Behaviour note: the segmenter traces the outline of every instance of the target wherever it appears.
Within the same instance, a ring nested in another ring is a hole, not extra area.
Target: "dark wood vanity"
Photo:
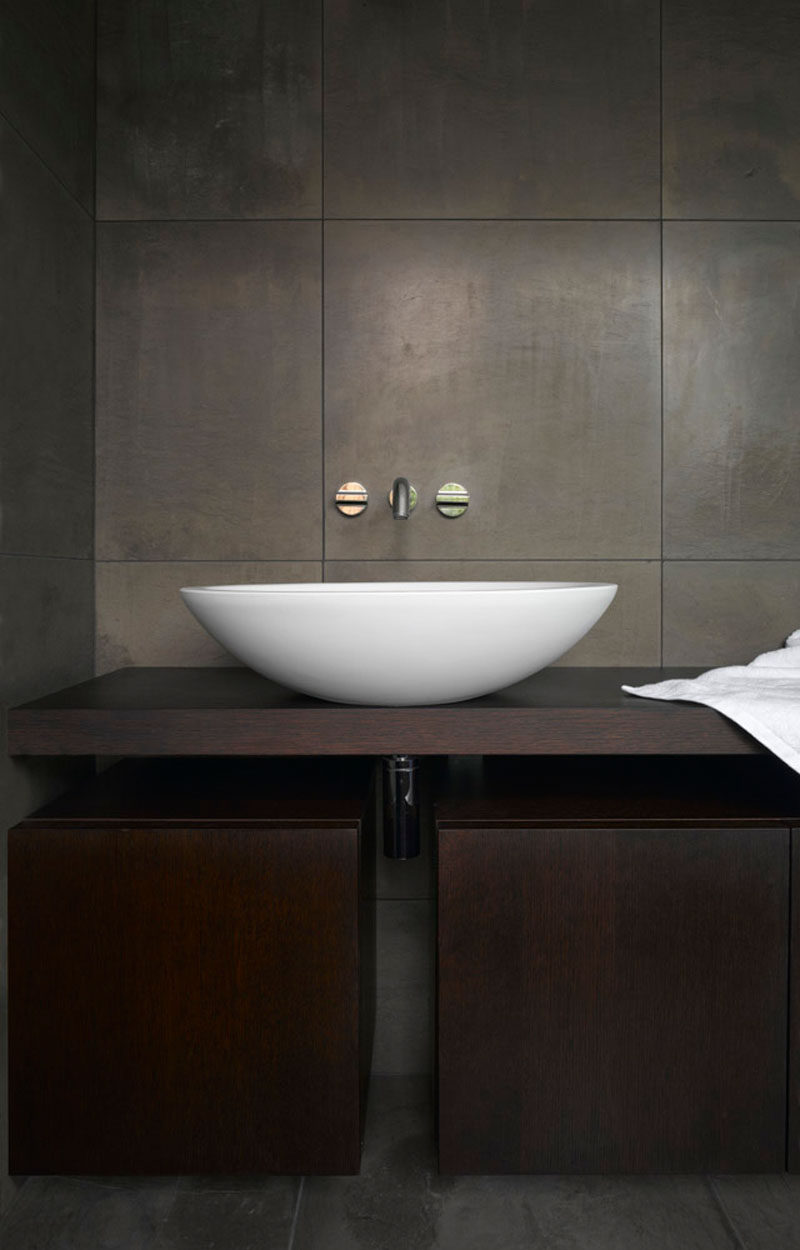
[[[435,783],[438,856],[437,1084],[440,1166],[446,1172],[800,1171],[798,1075],[800,976],[796,828],[800,828],[800,780],[710,708],[626,697],[620,687],[698,670],[550,669],[507,691],[463,704],[420,708],[366,708],[322,704],[238,669],[125,669],[10,711],[11,753],[128,757],[11,830],[9,848],[11,1153],[17,1172],[356,1172],[374,1004],[374,918],[369,886],[375,839],[371,760],[381,754],[427,755]]]

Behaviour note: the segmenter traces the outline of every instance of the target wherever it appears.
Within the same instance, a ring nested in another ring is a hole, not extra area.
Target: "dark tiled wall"
[[[93,434],[94,224],[93,219],[94,3],[88,0],[57,6],[45,0],[8,0],[0,14],[0,391],[0,814],[0,931],[5,932],[6,828],[51,797],[75,776],[74,766],[8,760],[5,747],[5,708],[92,675],[94,642],[93,541]],[[5,1027],[5,939],[0,933],[0,1123],[6,1124]],[[0,1209],[14,1196],[7,1173],[6,1132],[0,1134]]]
[[[187,616],[175,592],[186,581],[501,577],[614,578],[621,591],[602,623],[567,658],[566,663],[744,662],[800,625],[800,411],[800,5],[790,0],[495,0],[224,0],[187,6],[175,0],[100,0],[98,147],[98,668],[128,663],[225,663],[225,657]],[[427,1067],[422,967],[429,913],[425,889],[406,878],[382,885],[385,993],[377,1065],[387,1071]],[[468,485],[474,502],[464,519],[448,522],[433,511],[433,493],[448,479]],[[398,472],[416,484],[422,502],[408,524],[393,523],[384,496]],[[335,487],[353,477],[366,483],[372,500],[363,518],[343,520],[332,506]]]

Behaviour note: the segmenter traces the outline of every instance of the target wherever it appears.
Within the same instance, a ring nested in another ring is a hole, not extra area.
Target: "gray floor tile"
[[[434,1244],[437,1250],[562,1250],[731,1250],[732,1240],[700,1177],[591,1177],[527,1176],[519,1177],[458,1177],[444,1196]]]
[[[370,1091],[361,1174],[356,1177],[318,1177],[306,1178],[292,1250],[350,1250],[361,1246],[370,1250],[416,1250],[435,1245],[435,1232],[441,1206],[435,1169],[430,1082],[428,1078],[374,1078]]]
[[[174,1204],[159,1230],[155,1250],[284,1250],[288,1247],[300,1182],[298,1178],[273,1176],[258,1178],[202,1178],[181,1181]]]
[[[432,1044],[434,920],[432,900],[379,900],[377,907],[377,978],[378,990],[372,1067],[375,1072],[388,1075],[408,1075],[429,1072],[432,1066]]]
[[[175,1178],[151,1179],[121,1184],[76,1178],[40,1177],[28,1179],[15,1201],[2,1228],[2,1243],[4,1250],[152,1250],[157,1244],[157,1231],[173,1204],[176,1191]]]
[[[712,1196],[701,1177],[574,1177],[544,1176],[450,1177],[437,1175],[427,1081],[383,1078],[373,1081],[361,1176],[350,1178],[310,1178],[306,1180],[292,1250],[660,1250],[731,1250],[735,1244]]]
[[[31,1178],[21,1190],[0,1231],[3,1250],[298,1250],[539,1250],[800,1250],[800,1176],[698,1177],[439,1176],[436,1169],[431,1082],[427,1077],[374,1077],[370,1093],[361,1175],[353,1177],[253,1177],[121,1178]]]
[[[719,1176],[710,1178],[711,1187],[746,1250],[800,1250],[800,1176],[796,1175]]]

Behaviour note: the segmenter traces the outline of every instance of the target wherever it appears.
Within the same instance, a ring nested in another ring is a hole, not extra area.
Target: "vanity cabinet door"
[[[359,987],[359,827],[303,827],[303,825],[83,827],[73,822],[64,827],[22,823],[9,834],[11,1167],[15,1173],[348,1173],[359,1169],[361,1102]]]
[[[446,1173],[784,1171],[785,1158],[788,900],[789,842],[786,828],[452,828],[439,830],[438,1064],[440,1168]]]
[[[790,1038],[787,1157],[789,1172],[800,1173],[800,828],[796,827],[792,829],[792,916],[790,994]]]

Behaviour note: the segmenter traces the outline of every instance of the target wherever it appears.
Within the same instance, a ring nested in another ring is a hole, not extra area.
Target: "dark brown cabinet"
[[[774,814],[774,793],[765,790],[761,766],[725,778],[722,763],[698,773],[688,763],[538,762],[484,777],[480,785],[439,804],[438,1075],[440,1168],[447,1173],[781,1171],[786,1167],[786,1065],[790,831]],[[706,785],[708,769],[721,774]]]
[[[10,1081],[11,1163],[13,1172],[119,1173],[358,1172],[374,995],[374,928],[364,877],[367,804],[369,774],[352,762],[344,771],[306,762],[166,762],[159,765],[120,765],[80,796],[61,801],[11,830],[9,847]]]

